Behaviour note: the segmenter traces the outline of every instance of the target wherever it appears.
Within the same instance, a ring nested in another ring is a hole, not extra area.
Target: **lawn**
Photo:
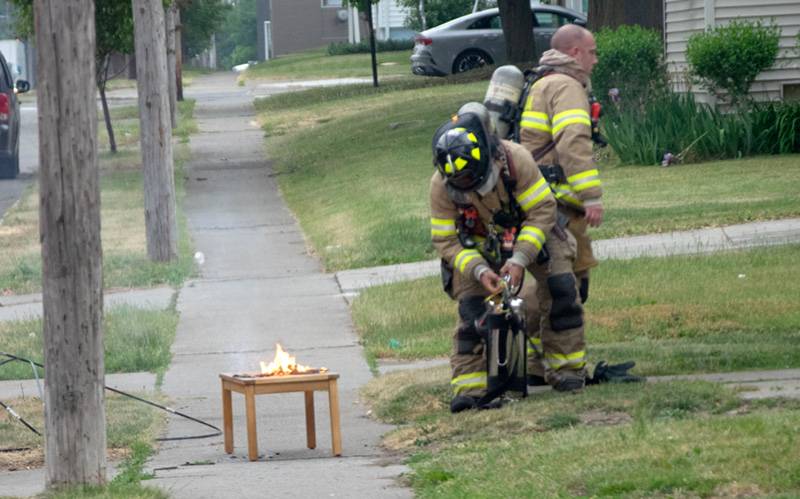
[[[138,118],[131,118],[137,112],[135,107],[122,107],[113,110],[117,132],[125,129],[125,122],[136,122],[130,130],[135,130],[136,141],[129,143],[120,142],[120,151],[114,154],[102,149],[99,154],[101,193],[101,208],[104,286],[110,288],[148,287],[161,284],[178,285],[194,271],[193,252],[182,208],[182,200],[185,193],[182,167],[189,157],[189,149],[185,144],[175,147],[175,179],[179,218],[179,258],[173,263],[156,263],[149,260],[146,253],[146,244],[143,184],[140,155],[138,149]],[[38,191],[35,184],[24,193],[19,202],[7,211],[0,224],[0,290],[7,295],[37,292],[41,289],[41,253],[39,237],[39,206]],[[194,101],[181,103],[180,134],[188,140],[188,134],[197,129],[193,117]],[[104,127],[99,133],[104,134]]]
[[[367,53],[329,56],[325,48],[294,54],[281,56],[271,60],[259,63],[249,68],[242,74],[241,79],[246,80],[301,80],[360,77],[365,78],[372,76],[371,55]],[[407,75],[411,74],[410,63],[411,50],[379,52],[377,56],[379,78],[389,76]]]
[[[786,347],[800,342],[800,312],[796,300],[800,293],[800,246],[793,245],[703,256],[683,256],[603,262],[593,273],[590,298],[586,305],[587,338],[591,360],[622,361],[635,358],[639,374],[668,374],[788,368],[800,368],[800,349]],[[456,318],[456,306],[441,290],[438,277],[365,289],[352,303],[353,317],[369,358],[416,359],[449,355]]]
[[[105,372],[111,373],[151,371],[157,373],[163,373],[169,365],[171,358],[170,348],[175,336],[178,320],[178,313],[173,309],[158,311],[119,305],[108,310],[104,315]],[[0,321],[0,344],[3,351],[41,363],[43,358],[42,319],[30,319],[19,321]],[[31,366],[20,362],[14,362],[0,366],[0,380],[35,378]],[[39,372],[40,378],[45,373]],[[7,360],[3,357],[0,361]]]
[[[464,498],[543,497],[796,497],[800,492],[800,448],[796,439],[800,428],[800,403],[794,401],[743,402],[731,388],[704,382],[668,382],[630,385],[602,385],[589,388],[580,394],[539,393],[498,410],[448,414],[447,368],[393,374],[374,379],[363,391],[378,419],[403,426],[385,435],[384,443],[389,449],[405,453],[412,472],[406,477],[418,497]]]
[[[286,201],[299,220],[311,246],[328,271],[423,260],[435,257],[429,241],[429,182],[432,171],[430,142],[433,131],[466,101],[482,99],[486,89],[486,81],[404,78],[376,90],[368,86],[334,87],[274,96],[257,102],[275,173]],[[780,218],[800,215],[800,202],[792,187],[800,182],[800,155],[788,155],[675,166],[670,168],[604,166],[606,222],[592,234],[596,239]]]

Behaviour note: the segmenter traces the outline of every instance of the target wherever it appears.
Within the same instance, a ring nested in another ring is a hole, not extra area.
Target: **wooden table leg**
[[[305,395],[305,412],[306,420],[307,442],[307,447],[310,449],[316,449],[315,417],[314,398],[313,390],[303,392]]]
[[[231,389],[226,389],[223,381],[222,392],[223,425],[224,441],[224,449],[227,454],[233,454],[234,445],[232,407],[232,398]]]
[[[256,419],[254,386],[248,384],[245,388],[246,417],[248,440],[248,456],[250,461],[256,461],[258,458]]]
[[[334,456],[341,456],[342,451],[341,446],[340,420],[339,413],[339,403],[337,381],[336,379],[331,379],[328,384],[329,404],[332,442],[332,450]]]

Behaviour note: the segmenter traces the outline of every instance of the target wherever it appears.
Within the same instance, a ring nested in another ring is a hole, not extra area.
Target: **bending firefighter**
[[[486,310],[485,297],[501,292],[501,276],[507,276],[512,288],[521,286],[526,268],[534,275],[541,320],[541,343],[547,365],[544,375],[548,384],[561,391],[579,390],[584,386],[585,366],[583,311],[573,268],[576,251],[575,239],[557,221],[556,200],[528,151],[518,144],[499,139],[488,131],[488,113],[482,105],[471,103],[463,107],[457,118],[438,129],[433,140],[434,163],[437,169],[431,180],[431,230],[433,243],[442,258],[446,273],[445,288],[458,303],[459,319],[455,334],[451,358],[453,399],[450,406],[453,412],[477,407],[488,389],[484,340],[475,323]]]

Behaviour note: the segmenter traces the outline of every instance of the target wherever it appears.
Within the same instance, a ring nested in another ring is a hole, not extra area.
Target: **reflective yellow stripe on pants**
[[[476,371],[476,372],[464,374],[456,377],[451,380],[451,384],[455,395],[459,395],[462,391],[470,389],[485,389],[487,386],[487,375],[486,371]]]

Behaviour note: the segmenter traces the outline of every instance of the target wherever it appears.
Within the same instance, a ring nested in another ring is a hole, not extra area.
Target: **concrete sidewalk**
[[[748,223],[723,227],[645,235],[593,241],[593,249],[598,259],[630,259],[642,257],[658,257],[674,255],[702,254],[715,252],[785,244],[800,244],[800,218],[779,220]],[[340,271],[334,275],[343,293],[350,296],[367,287],[440,274],[439,260]]]
[[[303,394],[291,393],[256,398],[260,460],[248,462],[243,398],[234,394],[234,455],[224,454],[222,437],[165,443],[147,465],[156,477],[147,484],[164,488],[173,497],[188,497],[409,497],[412,493],[395,482],[405,468],[388,460],[379,446],[381,434],[391,428],[372,421],[358,398],[358,389],[372,378],[351,323],[348,308],[333,276],[323,274],[317,262],[307,254],[302,233],[282,201],[265,156],[262,131],[253,124],[252,96],[235,85],[233,75],[215,75],[198,79],[189,90],[197,102],[196,114],[201,133],[191,139],[193,160],[188,164],[186,210],[196,249],[206,255],[201,277],[184,285],[177,303],[180,318],[171,364],[161,387],[178,409],[222,428],[221,395],[219,373],[257,370],[261,360],[271,360],[278,341],[303,364],[326,367],[341,375],[339,381],[343,455],[337,458],[331,455],[327,396],[316,393],[317,449],[306,449]],[[197,425],[173,418],[169,423],[167,436],[198,433]]]

